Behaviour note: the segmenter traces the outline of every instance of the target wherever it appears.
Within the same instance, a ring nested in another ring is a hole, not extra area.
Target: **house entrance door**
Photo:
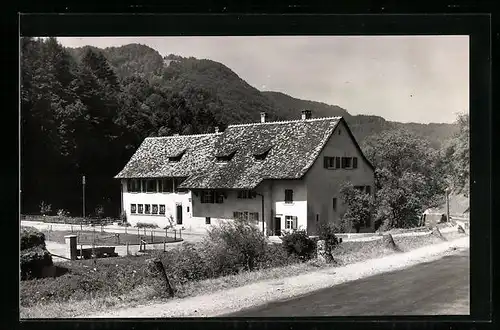
[[[182,205],[177,205],[176,208],[176,214],[177,224],[182,224]]]
[[[276,217],[274,218],[275,223],[274,227],[275,231],[274,235],[279,236],[281,236],[281,219],[280,217]]]

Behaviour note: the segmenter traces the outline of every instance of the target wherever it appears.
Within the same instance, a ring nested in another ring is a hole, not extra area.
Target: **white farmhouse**
[[[301,119],[288,121],[268,122],[266,114],[262,113],[260,123],[230,125],[222,132],[208,134],[146,138],[121,172],[116,177],[122,181],[122,208],[131,224],[141,223],[155,223],[163,228],[171,222],[190,230],[205,230],[208,226],[239,217],[254,223],[268,235],[278,235],[285,229],[305,229],[310,236],[316,234],[318,225],[323,222],[338,222],[345,209],[340,199],[339,188],[344,181],[348,181],[369,194],[374,194],[374,168],[363,154],[343,117],[311,118],[310,110],[303,110]],[[368,223],[362,231],[373,231],[373,223]]]

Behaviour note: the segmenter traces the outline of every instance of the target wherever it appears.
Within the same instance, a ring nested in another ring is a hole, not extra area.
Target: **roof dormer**
[[[184,154],[185,154],[186,150],[187,149],[182,149],[177,152],[169,155],[168,156],[169,161],[174,162],[179,162]]]
[[[235,148],[224,151],[222,151],[215,155],[217,161],[220,162],[227,162],[231,160],[234,156],[237,150],[236,148]]]
[[[269,145],[268,146],[264,146],[254,151],[253,155],[256,160],[264,160],[273,146]]]

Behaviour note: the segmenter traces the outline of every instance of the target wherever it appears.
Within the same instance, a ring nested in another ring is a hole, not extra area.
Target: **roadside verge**
[[[142,318],[155,317],[211,317],[223,315],[274,301],[288,299],[343,283],[378,274],[403,269],[424,262],[434,261],[448,255],[469,248],[469,236],[458,239],[424,247],[403,253],[399,253],[355,263],[340,267],[330,267],[318,271],[285,278],[264,281],[240,287],[203,295],[181,299],[176,299],[162,303],[151,304],[117,310],[108,313],[80,316],[87,318],[128,318],[133,317]]]

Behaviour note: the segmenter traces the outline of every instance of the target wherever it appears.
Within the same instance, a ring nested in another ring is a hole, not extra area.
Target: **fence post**
[[[126,253],[128,257],[129,254],[129,244],[127,241],[126,246]]]
[[[180,237],[178,238],[182,239],[182,228],[180,228],[179,231],[179,235]]]
[[[140,230],[138,227],[137,230],[138,243],[140,243]]]
[[[77,247],[76,242],[77,236],[75,235],[67,235],[65,236],[66,250],[66,257],[72,260],[76,260],[77,251]]]
[[[73,234],[73,225],[71,225],[71,231]]]
[[[127,234],[127,226],[125,224],[125,234]]]
[[[80,244],[80,259],[84,260],[83,259],[83,246],[84,245]]]
[[[174,242],[176,239],[176,234],[177,230],[175,228],[174,230]]]

